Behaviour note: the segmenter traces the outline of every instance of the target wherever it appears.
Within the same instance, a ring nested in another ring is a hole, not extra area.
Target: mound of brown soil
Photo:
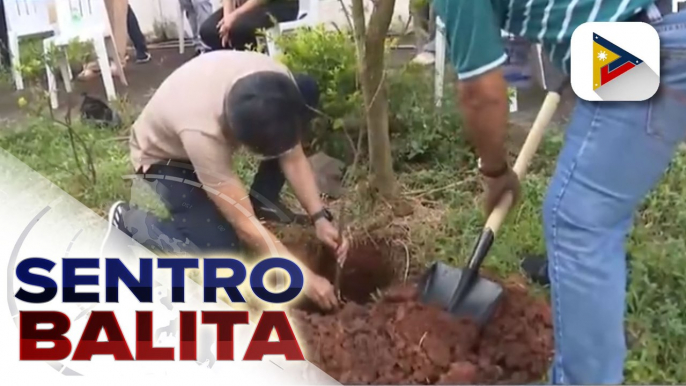
[[[505,290],[500,304],[491,321],[480,331],[470,320],[460,320],[438,308],[418,303],[415,287],[395,284],[402,280],[406,259],[403,255],[400,270],[398,260],[391,252],[390,244],[382,241],[356,244],[350,251],[342,273],[341,293],[348,302],[334,313],[322,314],[305,301],[299,309],[291,311],[292,320],[307,359],[343,384],[484,384],[507,383],[522,384],[540,381],[545,377],[552,355],[552,326],[549,306],[545,300],[532,297],[524,283],[511,281],[503,284]],[[291,241],[288,247],[299,254],[310,268],[328,278],[333,279],[335,259],[324,247],[302,239],[295,242]],[[380,300],[374,301],[374,295],[380,290],[384,290]]]
[[[457,319],[437,308],[417,303],[413,288],[393,287],[379,302],[362,305],[350,302],[336,313],[325,315],[299,310],[293,311],[293,320],[308,359],[342,384],[478,384],[512,383],[522,384],[541,380],[547,371],[552,350],[552,340],[550,312],[545,302],[529,297],[525,289],[510,285],[506,290],[503,301],[491,322],[481,331],[470,321]]]

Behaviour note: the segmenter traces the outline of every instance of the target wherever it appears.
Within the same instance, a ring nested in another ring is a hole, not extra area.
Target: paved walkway
[[[152,95],[154,91],[169,74],[192,57],[192,49],[187,49],[185,55],[180,55],[177,48],[162,48],[158,49],[151,49],[152,60],[144,64],[136,64],[130,61],[125,70],[129,87],[123,86],[115,77],[115,85],[119,97],[131,104],[133,108],[142,108]],[[18,108],[17,101],[25,93],[16,91],[13,84],[2,84],[0,88],[0,129],[9,125],[16,125],[23,117],[23,112]],[[101,76],[85,82],[74,80],[74,95],[79,95],[84,92],[102,99],[106,100],[104,88]],[[60,109],[65,109],[67,105],[65,92],[62,84],[58,82]],[[75,109],[80,103],[80,98],[75,98],[74,105]]]

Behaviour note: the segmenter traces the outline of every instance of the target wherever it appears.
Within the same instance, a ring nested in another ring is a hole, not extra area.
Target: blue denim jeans
[[[544,225],[551,283],[551,298],[554,321],[555,352],[550,381],[555,384],[620,384],[623,380],[623,368],[627,350],[624,331],[625,301],[627,275],[625,242],[632,225],[633,216],[641,202],[662,177],[686,133],[686,12],[667,15],[653,24],[661,39],[661,85],[657,94],[645,102],[588,102],[579,99],[567,130],[564,147],[561,153],[544,204]]]

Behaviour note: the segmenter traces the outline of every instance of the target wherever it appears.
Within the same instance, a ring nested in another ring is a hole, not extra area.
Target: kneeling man
[[[110,210],[110,229],[115,228],[147,247],[166,253],[186,253],[205,256],[236,253],[246,247],[262,255],[293,257],[279,241],[258,219],[293,221],[296,216],[279,203],[279,192],[287,180],[316,229],[317,238],[335,251],[340,262],[345,258],[349,243],[333,223],[333,216],[322,203],[312,170],[301,145],[301,138],[312,117],[312,108],[318,103],[318,90],[315,82],[307,76],[293,76],[287,68],[265,55],[248,51],[216,51],[193,59],[176,70],[159,87],[132,127],[130,140],[131,160],[136,171],[151,184],[170,212],[172,219],[162,220],[122,202],[115,203]],[[305,269],[306,284],[304,293],[322,308],[329,309],[337,305],[331,282]],[[234,170],[233,156],[241,145],[262,159],[249,194]]]

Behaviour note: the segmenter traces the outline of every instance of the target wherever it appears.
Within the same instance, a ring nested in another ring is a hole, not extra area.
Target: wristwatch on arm
[[[332,213],[326,208],[324,208],[319,211],[315,213],[310,216],[312,223],[314,224],[319,220],[323,218],[332,223],[334,218]]]
[[[491,178],[498,178],[504,176],[508,172],[510,168],[508,163],[506,162],[503,163],[502,167],[495,169],[484,169],[483,167],[481,157],[478,160],[478,169],[481,175]]]

